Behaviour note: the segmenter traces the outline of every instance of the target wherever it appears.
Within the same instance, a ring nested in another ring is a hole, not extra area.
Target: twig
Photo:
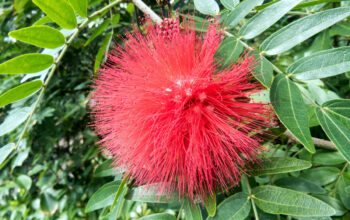
[[[242,178],[245,183],[246,187],[247,186],[249,197],[248,197],[251,201],[252,206],[255,218],[255,220],[259,220],[259,216],[257,210],[254,200],[255,197],[254,196],[252,193],[252,192],[249,182],[248,178],[244,175],[242,175]]]
[[[160,24],[162,21],[162,19],[150,8],[141,0],[132,0],[133,4],[137,7],[144,13],[148,16],[149,16],[151,20],[158,24]]]
[[[312,136],[312,140],[314,144],[314,145],[320,148],[331,150],[337,150],[337,149],[331,141],[329,141],[313,137]],[[290,139],[291,141],[299,143],[299,142],[292,133],[288,130],[284,132],[284,135]]]
[[[53,65],[49,73],[47,78],[43,84],[42,88],[36,101],[33,107],[31,112],[30,112],[23,129],[17,142],[14,148],[17,149],[24,136],[29,125],[32,117],[38,106],[39,102],[40,102],[47,87],[56,69],[58,64],[61,60],[63,56],[72,42],[78,34],[80,30],[86,26],[91,20],[94,16],[101,14],[105,11],[110,9],[112,7],[121,2],[123,0],[116,0],[109,4],[103,8],[95,12],[90,16],[85,19],[83,23],[78,26],[76,30],[70,37],[63,47],[58,56],[55,60]]]

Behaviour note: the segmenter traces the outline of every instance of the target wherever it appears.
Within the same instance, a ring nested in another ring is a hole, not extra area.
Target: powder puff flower
[[[260,84],[251,82],[251,73],[256,62],[252,56],[245,55],[222,71],[219,62],[214,56],[222,40],[218,25],[212,22],[205,33],[196,33],[193,29],[194,21],[186,22],[181,30],[178,20],[165,19],[160,25],[148,24],[145,35],[139,31],[129,34],[124,41],[124,46],[116,46],[111,53],[106,64],[95,81],[93,97],[94,127],[102,139],[100,143],[113,157],[115,161],[114,165],[125,169],[126,174],[132,178],[137,185],[158,183],[160,193],[178,191],[181,197],[186,196],[193,200],[197,197],[204,199],[218,191],[223,191],[238,183],[242,172],[248,162],[256,161],[257,156],[261,150],[261,135],[271,115],[267,104],[253,102],[249,96],[261,90]]]

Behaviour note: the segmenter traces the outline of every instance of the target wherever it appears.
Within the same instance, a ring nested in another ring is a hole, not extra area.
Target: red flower
[[[248,161],[255,161],[261,148],[260,144],[261,140],[257,134],[261,134],[270,114],[266,104],[253,102],[249,97],[260,89],[260,85],[251,82],[251,72],[254,64],[253,57],[244,56],[236,63],[221,72],[214,57],[222,38],[216,24],[210,24],[205,34],[198,34],[190,28],[194,23],[189,21],[181,31],[178,21],[166,19],[158,26],[148,25],[146,36],[138,31],[127,36],[124,47],[118,45],[110,55],[108,63],[105,68],[100,70],[93,95],[93,110],[95,114],[94,125],[98,134],[103,137],[101,143],[115,159],[115,165],[124,167],[137,185],[156,183],[160,183],[160,192],[179,191],[181,196],[186,195],[192,199],[197,195],[204,198],[218,190],[224,190],[239,182],[242,170]]]

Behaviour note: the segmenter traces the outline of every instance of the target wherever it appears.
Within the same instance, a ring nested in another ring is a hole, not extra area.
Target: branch
[[[162,21],[162,19],[150,8],[141,0],[132,0],[133,4],[137,7],[145,14],[151,18],[151,20],[158,24],[160,24]]]
[[[95,12],[88,17],[79,25],[75,31],[70,37],[63,47],[59,54],[55,60],[46,80],[45,79],[42,88],[36,101],[27,119],[23,129],[18,140],[17,141],[15,146],[14,149],[17,149],[24,136],[32,118],[32,117],[36,110],[40,101],[41,100],[46,89],[56,69],[58,64],[61,60],[63,56],[72,42],[76,37],[81,29],[85,27],[91,20],[93,17],[101,14],[105,11],[110,9],[112,7],[121,2],[123,0],[116,0],[99,10]]]
[[[312,137],[312,140],[315,146],[321,148],[331,150],[337,150],[337,149],[331,141],[329,141],[317,138]],[[284,132],[284,135],[290,139],[292,141],[296,143],[300,143],[295,137],[289,130],[288,130]]]

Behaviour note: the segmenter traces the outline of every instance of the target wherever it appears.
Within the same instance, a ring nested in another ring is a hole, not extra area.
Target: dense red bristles
[[[215,22],[210,23],[207,33],[199,34],[192,30],[193,21],[187,22],[181,31],[179,21],[166,19],[160,26],[148,25],[145,37],[138,31],[128,35],[123,46],[117,46],[109,56],[108,63],[101,71],[96,82],[92,100],[95,119],[94,125],[98,134],[104,138],[100,142],[115,159],[115,165],[126,169],[126,173],[132,177],[137,185],[159,183],[161,192],[179,191],[181,196],[187,196],[193,200],[197,196],[205,199],[219,190],[224,190],[239,183],[242,170],[248,161],[254,161],[261,150],[259,137],[271,116],[271,110],[263,103],[253,103],[249,97],[252,93],[260,92],[260,85],[250,82],[251,72],[254,64],[253,56],[243,55],[238,62],[220,72],[214,57],[222,38]]]

